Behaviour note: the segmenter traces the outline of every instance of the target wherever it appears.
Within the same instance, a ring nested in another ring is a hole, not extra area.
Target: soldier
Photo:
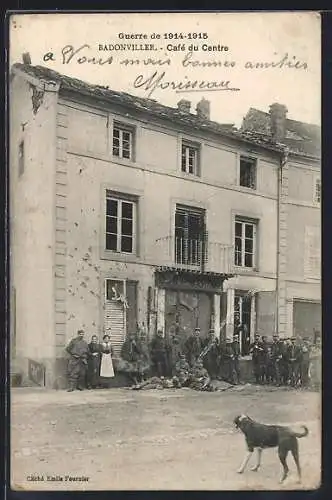
[[[282,350],[282,354],[280,364],[280,371],[282,383],[285,385],[288,385],[290,380],[290,354],[291,342],[289,338],[286,338],[281,341]]]
[[[166,345],[162,330],[160,328],[152,339],[150,344],[150,348],[151,358],[154,373],[159,377],[166,376],[167,365],[166,352]]]
[[[282,349],[282,345],[280,340],[278,334],[274,333],[273,338],[271,346],[271,356],[270,354],[272,373],[272,381],[276,383],[277,386],[280,386],[281,382],[281,371]]]
[[[200,336],[200,328],[196,327],[193,333],[187,339],[184,346],[186,355],[188,361],[190,366],[193,367],[197,359],[198,358],[202,351],[202,342]]]
[[[179,359],[181,352],[181,348],[179,340],[175,334],[173,334],[170,338],[166,344],[167,367],[167,372],[168,376],[172,376],[177,362]]]
[[[291,342],[289,348],[289,372],[290,381],[292,386],[296,387],[300,379],[300,370],[302,354],[302,350],[299,345],[296,344],[296,337],[292,337]]]
[[[86,376],[87,370],[87,365],[89,353],[89,347],[87,343],[84,339],[84,330],[77,330],[77,337],[73,338],[70,342],[66,349],[66,351],[70,354],[70,358],[68,364],[68,381],[69,383],[68,392],[72,392],[76,389],[79,390],[83,390],[85,385]]]
[[[191,380],[189,386],[191,388],[200,391],[212,391],[214,390],[211,384],[211,380],[209,375],[206,369],[205,369],[201,360],[198,360],[192,370]]]
[[[300,368],[300,374],[301,386],[306,387],[308,387],[309,383],[309,376],[310,354],[310,346],[309,339],[305,338],[303,341],[301,348],[302,352]]]
[[[222,367],[223,379],[232,384],[234,384],[234,360],[233,343],[231,338],[227,337],[226,340],[226,344],[225,344],[221,354],[222,360],[221,359]]]
[[[241,355],[241,351],[239,339],[239,335],[236,333],[233,337],[233,341],[232,345],[234,358],[233,364],[234,368],[234,374],[236,377],[236,383],[239,384],[241,383],[240,376],[240,365],[239,360]]]
[[[180,357],[175,366],[174,375],[179,381],[180,386],[184,386],[184,387],[188,385],[190,381],[190,367],[188,363],[184,354],[180,354]]]
[[[202,341],[202,345],[203,349],[209,349],[203,358],[203,365],[206,369],[212,379],[215,379],[217,375],[217,361],[219,348],[218,344],[219,344],[217,337],[215,335],[215,331],[211,328],[207,337]]]
[[[249,349],[249,353],[252,355],[253,371],[256,382],[257,383],[261,383],[262,379],[262,368],[261,370],[263,359],[263,347],[260,339],[260,335],[256,333],[254,341],[251,345]]]
[[[268,352],[269,347],[266,336],[262,336],[262,340],[261,342],[263,350],[261,360],[261,379],[262,383],[267,383],[268,381],[268,364],[269,350]]]

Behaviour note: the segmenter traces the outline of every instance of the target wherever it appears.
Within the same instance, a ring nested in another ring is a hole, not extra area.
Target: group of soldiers
[[[163,330],[158,330],[149,343],[140,333],[129,335],[122,347],[121,356],[115,365],[116,371],[126,373],[134,388],[165,387],[191,387],[198,390],[214,390],[210,381],[218,379],[226,381],[232,384],[241,384],[240,364],[241,352],[240,337],[236,330],[233,338],[219,339],[212,328],[204,337],[197,326],[182,344],[176,335],[165,336]],[[273,383],[277,385],[308,386],[309,380],[310,357],[312,351],[319,349],[320,339],[318,338],[316,346],[312,346],[308,339],[280,339],[277,334],[273,335],[272,342],[268,342],[267,337],[256,334],[253,342],[249,347],[252,363],[253,373],[256,383],[261,384]],[[93,343],[87,344],[84,339],[84,332],[80,330],[77,337],[70,342],[67,351],[70,355],[68,367],[69,389],[83,388],[82,380],[90,362],[94,360]],[[98,382],[90,383],[90,387],[96,387]]]
[[[241,354],[240,335],[236,332],[232,338],[219,339],[211,328],[207,336],[202,337],[200,329],[196,328],[184,343],[181,351],[178,340],[174,337],[167,342],[160,331],[151,341],[151,360],[156,375],[161,376],[178,374],[176,369],[178,356],[192,369],[199,362],[208,374],[211,380],[217,379],[226,381],[232,384],[241,384],[240,362]],[[310,342],[309,338],[281,338],[275,333],[270,342],[267,337],[256,334],[253,342],[249,345],[248,353],[251,357],[253,374],[256,384],[262,384],[289,385],[295,387],[308,387],[309,383],[311,360],[320,350],[320,337],[316,339],[315,346]]]
[[[255,336],[254,342],[249,349],[252,357],[253,371],[256,383],[274,383],[279,386],[284,385],[307,387],[309,384],[309,373],[311,361],[311,356],[320,351],[320,338],[316,338],[316,344],[313,346],[308,338],[299,338],[293,337],[280,339],[278,335],[274,333],[271,344],[267,341],[266,337]]]

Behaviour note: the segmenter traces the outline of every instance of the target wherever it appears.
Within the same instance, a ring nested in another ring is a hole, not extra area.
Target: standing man
[[[310,339],[306,338],[303,341],[302,348],[301,346],[302,352],[300,368],[300,374],[301,386],[304,387],[308,387],[309,383],[309,377],[310,355],[310,345],[309,340]]]
[[[261,383],[262,379],[262,370],[261,370],[263,358],[263,347],[260,339],[260,335],[255,333],[255,337],[254,342],[250,347],[248,352],[252,355],[253,371],[256,383]]]
[[[290,350],[290,377],[291,385],[295,387],[298,383],[300,378],[300,370],[302,354],[300,346],[296,344],[296,337],[292,337],[291,339],[291,343],[289,348]]]
[[[233,348],[234,362],[233,360],[234,366],[234,374],[236,378],[236,383],[239,384],[241,383],[240,376],[240,365],[239,361],[241,354],[241,350],[239,336],[240,335],[236,334],[233,337],[232,350]]]
[[[187,339],[184,346],[185,350],[185,353],[189,364],[192,368],[194,366],[198,357],[202,351],[202,342],[200,336],[200,328],[196,327],[194,331]]]
[[[268,381],[268,373],[269,351],[269,347],[266,336],[262,336],[262,340],[261,342],[263,350],[262,352],[261,367],[261,377],[262,383],[267,383]]]
[[[215,379],[217,375],[217,361],[219,348],[218,344],[218,340],[215,335],[215,331],[211,328],[208,335],[202,342],[203,349],[208,349],[203,359],[203,365],[210,375],[211,379]]]
[[[271,377],[272,381],[276,383],[277,386],[280,386],[281,380],[281,372],[282,350],[282,345],[279,339],[278,333],[273,334],[273,338],[271,346],[270,358],[271,362]]]
[[[152,339],[150,345],[150,352],[153,370],[154,374],[160,377],[166,377],[167,366],[166,349],[166,345],[162,330],[160,328]]]
[[[70,356],[68,364],[68,381],[69,383],[68,392],[74,391],[75,389],[80,390],[84,390],[86,378],[88,358],[89,354],[89,347],[87,343],[84,339],[84,330],[81,329],[77,331],[77,336],[71,340],[66,349]]]

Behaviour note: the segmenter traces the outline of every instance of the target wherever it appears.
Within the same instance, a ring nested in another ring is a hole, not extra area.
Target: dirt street
[[[69,393],[62,391],[49,391],[34,389],[13,389],[11,422],[12,488],[35,490],[97,490],[101,489],[140,490],[191,490],[220,490],[317,488],[320,481],[320,435],[319,412],[320,396],[316,392],[259,388],[245,386],[229,392],[199,393],[188,389],[138,392],[127,389],[100,390]],[[232,422],[235,415],[247,413],[253,418],[266,423],[290,424],[297,429],[302,422],[309,427],[309,436],[299,440],[300,456],[303,473],[303,485],[297,485],[294,460],[289,455],[290,476],[282,486],[278,483],[281,469],[276,449],[263,451],[261,471],[257,472],[247,471],[241,475],[236,472],[244,456],[245,446],[242,434],[234,429]]]

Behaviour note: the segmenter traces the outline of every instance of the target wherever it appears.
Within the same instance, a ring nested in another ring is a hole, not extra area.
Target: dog
[[[280,480],[281,484],[287,478],[289,471],[286,459],[289,451],[291,452],[297,468],[298,478],[298,482],[301,482],[301,470],[299,458],[298,438],[306,437],[309,433],[308,428],[302,424],[303,433],[298,433],[285,426],[275,425],[267,425],[256,422],[246,415],[239,415],[234,420],[235,427],[241,430],[245,437],[248,453],[237,472],[243,473],[255,448],[257,451],[257,464],[251,470],[257,472],[261,464],[261,457],[263,448],[269,448],[278,447],[278,453],[280,461],[283,467],[283,472]]]

